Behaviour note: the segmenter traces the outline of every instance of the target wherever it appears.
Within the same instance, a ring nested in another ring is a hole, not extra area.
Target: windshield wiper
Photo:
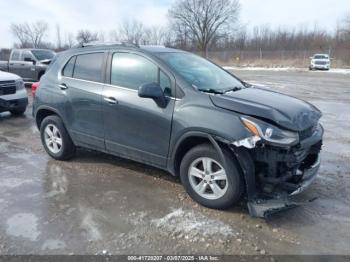
[[[243,88],[239,87],[235,86],[236,87],[233,87],[226,89],[222,91],[223,95],[225,93],[238,91],[242,89]]]
[[[200,89],[200,88],[196,90],[208,93],[221,94],[225,93],[221,90],[214,89],[210,88],[206,89]]]

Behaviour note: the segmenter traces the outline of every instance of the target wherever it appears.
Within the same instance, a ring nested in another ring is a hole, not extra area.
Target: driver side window
[[[154,82],[159,84],[162,88],[166,96],[171,96],[171,82],[168,76],[158,68],[158,66],[146,58],[142,56],[136,54],[128,53],[115,53],[112,58],[111,79],[111,85],[115,85],[117,86],[124,87],[136,90],[143,84],[151,83]]]
[[[32,54],[28,51],[24,51],[22,52],[21,61],[25,61],[25,59],[29,59],[34,61],[34,58]]]
[[[147,59],[139,55],[128,53],[115,53],[113,56],[112,65],[111,80],[111,84],[116,86],[125,87],[133,89],[138,90],[139,86],[146,83],[158,82],[158,67]]]

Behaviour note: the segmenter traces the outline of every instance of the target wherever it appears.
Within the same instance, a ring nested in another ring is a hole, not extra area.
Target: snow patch
[[[222,67],[226,70],[240,70],[257,71],[298,71],[302,70],[300,71],[306,70],[302,68],[286,67],[269,67],[271,68],[265,67],[241,67],[227,66]]]
[[[35,181],[27,179],[11,178],[5,178],[0,180],[0,188],[3,187],[10,188],[14,188],[19,187],[23,185],[32,183]]]
[[[6,233],[9,235],[17,237],[21,237],[26,238],[32,241],[36,241],[37,237],[41,234],[40,233],[37,228],[37,223],[38,219],[34,214],[28,213],[20,213],[13,216],[7,220],[7,229]]]
[[[153,219],[152,223],[157,227],[165,230],[173,235],[182,235],[186,238],[192,239],[198,237],[208,237],[215,236],[219,237],[228,238],[236,234],[230,226],[225,224],[221,220],[210,219],[201,214],[197,213],[193,211],[185,211],[181,209],[177,209],[163,217],[158,219]]]
[[[254,71],[278,71],[276,72],[283,71],[308,71],[310,70],[306,68],[286,67],[243,67],[227,66],[222,67],[226,70],[235,70]],[[328,71],[319,70],[315,71],[310,71],[310,73],[327,73],[346,74],[350,74],[350,69],[334,68],[335,69],[331,69]]]
[[[66,248],[66,244],[62,241],[53,239],[50,239],[45,241],[41,248],[43,250],[53,250],[62,249]]]

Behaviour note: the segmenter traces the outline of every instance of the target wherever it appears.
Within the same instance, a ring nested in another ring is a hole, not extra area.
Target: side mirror
[[[32,62],[35,66],[36,62],[36,61],[31,58],[27,57],[25,57],[24,60],[26,62]]]
[[[141,85],[139,88],[138,93],[139,97],[146,98],[150,98],[154,100],[157,104],[158,106],[163,108],[166,107],[167,101],[167,100],[162,89],[158,83],[152,82],[154,83],[149,83]]]

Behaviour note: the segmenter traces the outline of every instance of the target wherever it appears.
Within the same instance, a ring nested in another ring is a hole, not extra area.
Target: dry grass
[[[280,68],[288,67],[301,68],[308,68],[310,63],[310,59],[293,59],[289,58],[285,59],[253,59],[249,60],[249,59],[245,60],[231,59],[227,61],[221,61],[220,59],[212,58],[210,57],[211,60],[218,64],[225,66],[249,67],[257,67]],[[345,64],[343,61],[334,59],[331,63],[333,68],[350,68],[350,66]]]

